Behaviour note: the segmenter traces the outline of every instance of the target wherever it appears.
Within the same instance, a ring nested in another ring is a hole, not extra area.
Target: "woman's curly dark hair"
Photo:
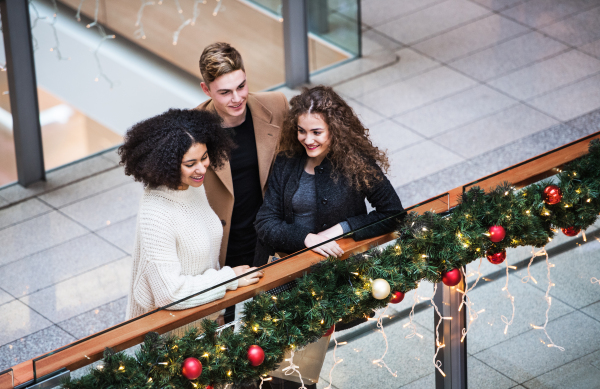
[[[124,144],[119,148],[118,152],[121,157],[120,164],[125,166],[125,174],[134,177],[135,181],[139,181],[152,188],[163,185],[175,190],[181,183],[181,168],[182,158],[194,143],[201,143],[206,145],[211,167],[215,170],[223,166],[224,162],[229,159],[231,150],[234,145],[230,131],[221,127],[221,120],[219,116],[207,111],[174,109],[170,109],[159,115],[142,121],[132,126],[126,133]]]
[[[306,151],[297,138],[298,120],[299,116],[308,113],[320,115],[327,125],[330,133],[331,141],[327,158],[332,162],[332,177],[335,181],[340,174],[357,189],[368,188],[377,180],[381,179],[381,175],[374,166],[375,162],[385,174],[390,166],[385,152],[374,146],[369,138],[369,130],[364,127],[353,110],[332,88],[320,85],[310,89],[304,88],[301,94],[292,98],[290,102],[290,111],[285,119],[279,144],[278,151],[289,157],[303,155]]]

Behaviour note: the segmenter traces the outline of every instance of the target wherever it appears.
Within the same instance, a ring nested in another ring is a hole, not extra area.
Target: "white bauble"
[[[377,279],[373,281],[372,286],[372,294],[375,299],[379,299],[380,300],[384,299],[388,297],[391,291],[389,283],[386,280],[382,279]]]

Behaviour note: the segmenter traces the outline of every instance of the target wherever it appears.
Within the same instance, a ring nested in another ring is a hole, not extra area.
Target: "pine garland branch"
[[[526,246],[543,247],[553,238],[557,228],[577,227],[584,230],[596,221],[600,212],[600,142],[595,140],[590,143],[589,154],[569,164],[556,178],[562,193],[562,202],[552,205],[545,204],[541,192],[553,181],[545,180],[517,191],[506,182],[488,194],[475,186],[461,196],[459,205],[446,217],[429,212],[419,215],[411,212],[398,229],[399,239],[384,249],[372,249],[343,261],[329,258],[313,267],[311,273],[299,279],[296,287],[275,296],[261,294],[245,304],[241,330],[236,333],[231,327],[218,334],[216,323],[206,320],[202,324],[202,337],[195,328],[181,338],[171,337],[165,339],[151,333],[134,357],[106,350],[101,368],[96,368],[80,379],[66,381],[62,387],[70,389],[105,388],[189,388],[223,387],[227,384],[242,387],[256,383],[261,375],[266,375],[281,363],[286,349],[298,348],[317,340],[335,323],[368,317],[373,310],[384,307],[390,299],[378,300],[372,297],[370,280],[384,278],[394,291],[407,292],[415,288],[423,280],[440,283],[444,272],[465,266],[489,252],[494,253],[510,247]],[[204,367],[201,376],[195,380],[188,380],[181,375],[182,362],[188,357],[198,358]],[[255,368],[247,361],[247,349],[256,343],[266,352],[264,362]],[[506,237],[498,243],[490,242],[488,228],[500,224],[506,231]]]

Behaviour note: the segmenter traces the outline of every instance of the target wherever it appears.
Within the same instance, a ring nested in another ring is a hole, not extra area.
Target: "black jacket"
[[[307,157],[305,153],[302,157],[287,158],[281,155],[276,158],[268,182],[263,204],[259,210],[255,223],[258,239],[254,262],[254,267],[266,264],[269,256],[277,252],[291,253],[305,248],[304,241],[308,233],[317,233],[344,221],[348,222],[353,231],[359,228],[403,211],[400,199],[389,181],[378,166],[374,163],[380,176],[380,180],[367,189],[357,190],[343,177],[339,177],[335,184],[331,176],[332,163],[327,158],[315,169],[316,203],[316,220],[314,228],[310,229],[300,227],[294,224],[292,199],[299,186],[300,179]],[[380,223],[354,233],[353,238],[358,241],[390,232],[396,228],[398,222],[394,219]],[[376,210],[367,213],[365,197]]]

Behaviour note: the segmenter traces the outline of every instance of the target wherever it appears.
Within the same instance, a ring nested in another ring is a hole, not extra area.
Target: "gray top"
[[[316,201],[315,174],[310,174],[303,170],[297,190],[293,196],[292,201],[292,205],[294,220],[294,224],[309,228],[312,232],[315,228],[316,210],[317,199]],[[343,221],[339,223],[342,226],[344,234],[350,231],[350,227],[347,221]],[[320,231],[316,231],[313,233],[317,233]]]

